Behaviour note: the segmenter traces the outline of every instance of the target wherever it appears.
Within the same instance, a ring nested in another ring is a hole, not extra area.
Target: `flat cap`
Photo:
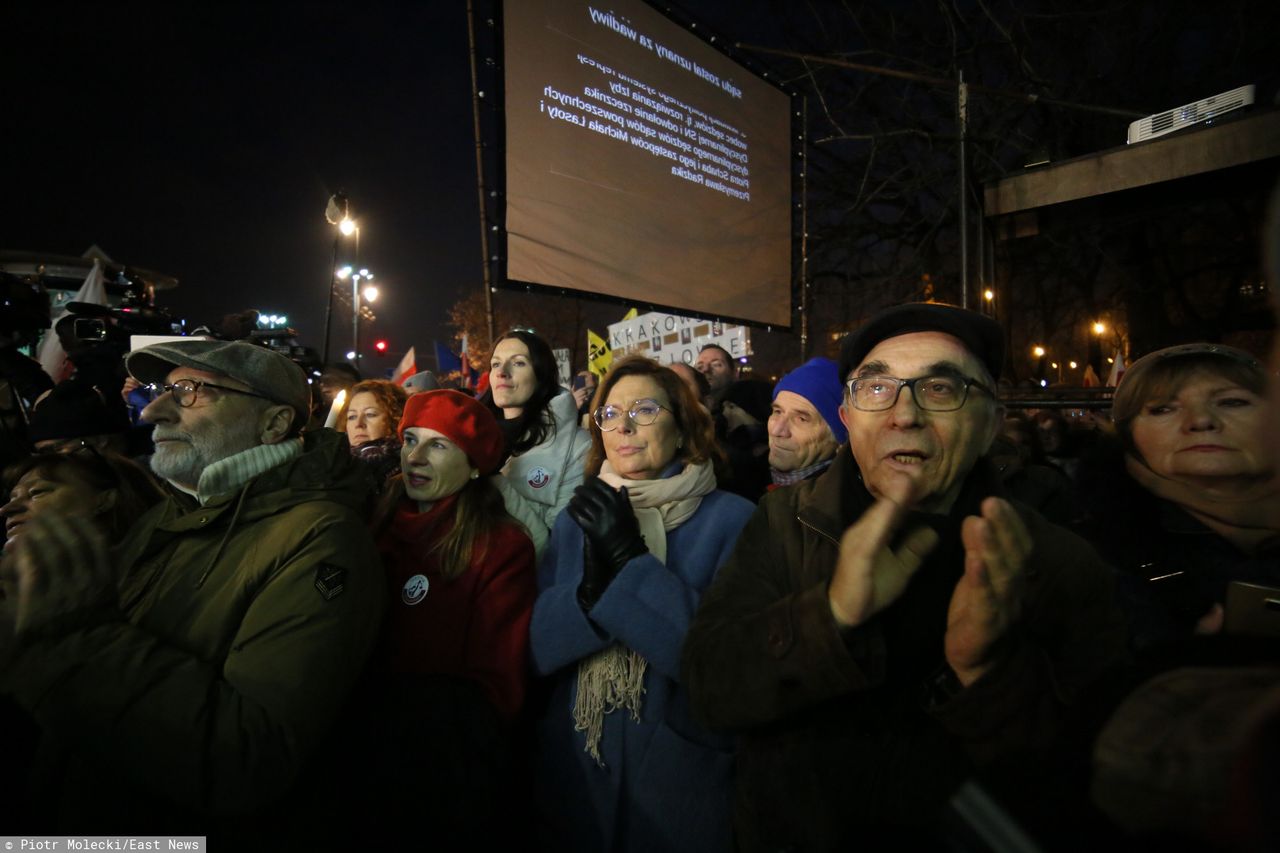
[[[1200,342],[1172,346],[1151,352],[1135,360],[1124,372],[1112,401],[1113,409],[1126,410],[1134,406],[1131,399],[1137,392],[1138,380],[1156,366],[1176,359],[1196,358],[1202,361],[1218,359],[1224,362],[1233,362],[1247,367],[1261,375],[1265,374],[1265,369],[1257,358],[1243,350],[1223,344]]]
[[[242,341],[186,340],[154,344],[129,353],[125,360],[126,368],[132,377],[145,384],[164,382],[168,374],[176,367],[187,367],[221,374],[242,383],[252,390],[277,403],[288,405],[295,409],[300,423],[305,422],[310,410],[310,392],[304,370],[289,358],[266,347]]]
[[[984,364],[994,380],[999,378],[1004,358],[1004,338],[1002,329],[996,321],[979,313],[951,305],[938,303],[909,303],[888,308],[875,315],[865,324],[845,337],[841,346],[839,378],[843,383],[876,345],[889,338],[916,332],[936,331],[951,335],[961,341],[968,350]]]

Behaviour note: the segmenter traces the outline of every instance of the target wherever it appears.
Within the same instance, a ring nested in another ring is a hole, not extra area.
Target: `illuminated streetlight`
[[[1069,366],[1071,369],[1075,369],[1079,366],[1078,365],[1076,361],[1073,360],[1069,362]]]
[[[1046,353],[1045,347],[1039,345],[1035,345],[1032,350],[1033,355],[1037,358],[1043,358]]]
[[[352,275],[353,270],[351,266],[345,266],[335,271],[337,278],[344,281]]]
[[[1059,369],[1059,364],[1056,362],[1051,362],[1051,368],[1055,369]]]
[[[1106,327],[1101,321],[1095,322],[1092,326],[1092,330],[1094,334],[1100,336],[1105,333]]]
[[[361,285],[362,278],[366,283],[363,293],[366,302],[373,302],[378,297],[378,289],[367,282],[373,279],[373,273],[366,268],[362,268],[357,272],[351,272],[350,266],[345,268],[352,282],[352,331],[354,358],[358,361],[360,349],[359,324],[362,292]]]
[[[324,214],[327,222],[335,227],[331,261],[331,270],[337,266],[338,246],[342,236],[350,236],[355,232],[357,243],[357,259],[358,257],[358,228],[355,222],[350,216],[350,208],[349,201],[343,192],[339,192],[332,195],[328,201]],[[332,276],[328,283],[325,317],[324,338],[322,360],[328,363],[329,357],[331,318],[336,280]]]
[[[994,298],[994,291],[990,289],[986,289],[983,294],[984,299],[988,302],[991,302]]]

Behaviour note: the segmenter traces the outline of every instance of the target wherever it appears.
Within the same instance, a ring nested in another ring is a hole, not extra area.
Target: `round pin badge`
[[[551,479],[551,473],[540,466],[531,470],[527,481],[530,486],[536,489],[540,489],[549,483]]]
[[[413,606],[424,600],[429,588],[429,580],[425,575],[417,574],[407,580],[402,588],[402,601],[407,605]]]

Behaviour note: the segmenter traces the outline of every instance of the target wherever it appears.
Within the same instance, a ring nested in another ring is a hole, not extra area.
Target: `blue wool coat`
[[[538,590],[531,628],[531,651],[537,672],[553,678],[553,693],[546,713],[539,723],[535,786],[546,849],[614,851],[717,851],[731,848],[731,795],[732,739],[709,732],[693,722],[679,672],[682,644],[702,594],[732,550],[754,507],[748,500],[716,490],[705,497],[691,519],[668,534],[668,560],[665,566],[650,554],[628,561],[588,614],[583,612],[575,595],[583,573],[583,532],[566,512],[558,518],[538,572]],[[574,730],[573,710],[579,662],[615,642],[640,653],[647,661],[639,722],[623,709],[606,715],[599,747],[603,768],[585,751],[585,733]]]

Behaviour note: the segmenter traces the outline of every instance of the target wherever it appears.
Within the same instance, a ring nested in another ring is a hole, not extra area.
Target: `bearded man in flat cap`
[[[41,517],[24,529],[15,554],[5,556],[10,583],[0,683],[38,721],[61,768],[35,799],[55,812],[44,827],[33,816],[31,830],[113,833],[173,832],[242,839],[263,822],[288,823],[272,803],[288,794],[338,714],[376,638],[384,597],[384,581],[361,511],[365,490],[342,437],[330,430],[299,436],[310,402],[304,371],[281,354],[245,342],[181,341],[149,346],[128,355],[125,366],[154,397],[141,416],[155,425],[152,470],[169,485],[169,498],[142,516],[113,555],[77,520]]]

